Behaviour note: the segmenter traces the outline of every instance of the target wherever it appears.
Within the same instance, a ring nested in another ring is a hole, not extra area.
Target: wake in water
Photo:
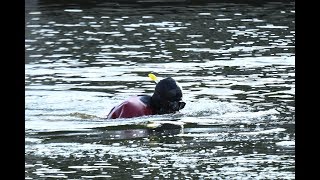
[[[263,136],[269,137],[276,140],[282,134],[286,134],[287,128],[276,128],[268,126],[270,120],[274,120],[279,113],[275,110],[259,111],[255,112],[253,108],[244,104],[204,100],[200,100],[196,102],[189,102],[185,109],[179,113],[175,114],[157,115],[123,119],[107,119],[93,115],[78,113],[72,113],[66,116],[76,117],[78,120],[69,121],[71,124],[64,126],[56,126],[50,130],[39,132],[33,137],[26,138],[28,153],[34,153],[40,155],[44,155],[57,154],[67,156],[81,152],[87,148],[91,149],[90,152],[94,150],[99,150],[101,155],[108,152],[110,154],[117,146],[121,147],[118,152],[124,147],[120,144],[117,145],[116,140],[124,140],[132,141],[139,140],[151,141],[151,139],[163,136],[181,138],[191,138],[200,142],[204,141],[207,142],[236,142],[244,140],[250,141],[254,141]],[[295,142],[288,137],[279,142],[278,145],[293,147]],[[61,147],[69,146],[65,150]],[[61,124],[61,121],[56,123]]]
[[[105,116],[105,112],[95,115],[77,112],[68,114],[67,116],[90,122],[106,122],[110,123],[115,126],[118,124],[121,125],[126,124],[137,124],[150,121],[183,121],[187,123],[200,123],[204,121],[207,123],[216,123],[218,121],[224,124],[230,121],[240,121],[238,120],[249,121],[255,119],[255,121],[266,119],[270,119],[275,118],[280,113],[275,109],[271,109],[263,111],[257,111],[249,105],[231,102],[223,102],[211,100],[199,100],[195,102],[188,102],[185,108],[179,112],[175,114],[155,115],[132,118],[106,119]]]

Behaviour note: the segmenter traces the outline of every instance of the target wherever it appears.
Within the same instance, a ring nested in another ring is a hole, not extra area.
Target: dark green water
[[[62,4],[58,1],[49,3],[40,0],[26,3],[25,58],[25,179],[212,179],[295,179],[295,3],[273,2],[261,4],[221,3],[175,5],[155,5],[100,3],[80,4],[76,3]],[[139,94],[152,94],[155,85],[147,76],[151,72],[161,78],[173,76],[183,88],[186,107],[178,114],[111,120],[103,119],[111,108],[132,95]]]

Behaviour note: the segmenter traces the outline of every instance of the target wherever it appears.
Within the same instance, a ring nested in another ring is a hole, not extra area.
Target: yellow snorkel
[[[155,75],[151,73],[147,75],[149,76],[148,77],[156,83],[160,82],[159,81]]]

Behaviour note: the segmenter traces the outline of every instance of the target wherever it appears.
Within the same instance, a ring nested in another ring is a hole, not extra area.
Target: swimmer
[[[153,74],[149,74],[149,77],[157,82],[156,86],[154,92],[152,96],[148,95],[137,95],[130,97],[126,100],[120,104],[112,108],[107,117],[108,119],[125,118],[130,118],[149,115],[157,115],[175,113],[184,108],[186,104],[182,99],[182,89],[174,79],[170,77],[163,79],[158,82],[156,80],[156,78]]]

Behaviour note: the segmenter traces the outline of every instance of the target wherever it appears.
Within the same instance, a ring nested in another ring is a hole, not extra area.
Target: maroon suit
[[[132,96],[125,101],[119,105],[114,107],[110,112],[107,117],[108,119],[125,118],[129,118],[142,116],[149,115],[153,115],[153,111],[152,111],[151,107],[144,103],[140,100],[139,96]]]

